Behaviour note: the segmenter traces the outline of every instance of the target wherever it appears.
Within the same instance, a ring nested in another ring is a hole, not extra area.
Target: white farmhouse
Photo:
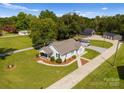
[[[56,59],[61,58],[63,62],[64,60],[65,62],[65,60],[70,58],[74,55],[82,55],[84,53],[85,47],[83,47],[79,41],[75,41],[74,39],[66,39],[68,40],[58,41],[54,42],[47,46],[40,49],[39,51],[39,53],[40,51],[39,56],[45,56],[47,58],[54,57]]]

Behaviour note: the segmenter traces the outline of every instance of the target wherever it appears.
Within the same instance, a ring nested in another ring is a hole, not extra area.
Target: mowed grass
[[[11,33],[5,32],[3,36],[8,36],[19,35],[16,33]]]
[[[97,88],[99,88],[97,89],[102,88],[108,88],[112,89],[110,88],[114,89],[119,88],[124,88],[124,51],[123,53],[124,48],[124,44],[122,44],[122,45],[118,52],[115,66],[117,67],[113,67],[111,64],[113,63],[114,59],[114,55],[106,61],[94,71],[83,80],[78,84],[73,88]]]
[[[90,44],[94,46],[96,46],[106,48],[110,48],[113,44],[109,42],[100,40],[90,40]]]
[[[68,66],[64,67],[56,67],[48,66],[37,63],[34,59],[36,57],[37,51],[35,50],[31,50],[27,51],[14,54],[10,56],[8,56],[4,59],[0,59],[0,88],[36,88],[40,89],[41,88],[45,88],[49,86],[55,82],[56,81],[60,79],[77,68],[77,66],[76,62]],[[15,68],[10,71],[9,72],[7,68],[9,64],[14,64],[15,66]]]
[[[16,49],[20,49],[27,48],[32,46],[32,42],[30,38],[28,37],[30,36],[18,36],[14,37],[10,37],[4,38],[0,38],[0,48],[4,48],[9,49],[9,48]]]
[[[87,53],[82,56],[83,57],[88,59],[92,59],[98,56],[99,54],[100,56],[100,53],[91,49],[86,49]]]

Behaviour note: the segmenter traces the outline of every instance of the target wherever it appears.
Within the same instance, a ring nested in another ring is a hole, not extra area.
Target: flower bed
[[[59,65],[63,64],[61,65],[66,64],[67,64],[71,62],[77,58],[74,58],[72,57],[61,63],[56,63],[55,61],[51,61],[48,59],[42,57],[38,58],[40,57],[36,58],[35,59],[35,60],[45,62],[43,63],[52,64],[61,64]]]
[[[81,64],[83,65],[87,63],[88,63],[88,61],[83,59],[81,59]]]

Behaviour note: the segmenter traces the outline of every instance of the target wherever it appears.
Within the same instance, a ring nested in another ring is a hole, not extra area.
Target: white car
[[[80,41],[82,45],[82,46],[87,47],[90,45],[90,41],[88,40],[80,40]]]

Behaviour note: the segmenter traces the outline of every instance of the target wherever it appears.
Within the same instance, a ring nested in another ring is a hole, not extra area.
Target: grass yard
[[[52,84],[56,81],[60,79],[77,68],[77,66],[76,62],[68,66],[64,67],[52,67],[44,65],[38,63],[33,60],[35,57],[37,53],[36,49],[23,52],[14,54],[10,56],[8,56],[4,59],[0,59],[0,88],[36,88],[40,89],[41,88],[45,88]],[[10,71],[7,70],[7,66],[10,64],[14,64],[15,66],[15,68]]]
[[[4,33],[3,37],[4,36],[8,36],[19,35],[16,33],[6,33],[8,32]]]
[[[114,89],[119,88],[124,88],[124,51],[123,53],[124,48],[124,44],[122,44],[121,48],[119,50],[117,55],[116,66],[115,68],[111,65],[114,59],[114,55],[106,61],[99,67],[88,76],[78,84],[73,88],[80,88],[78,89],[85,88],[89,88],[87,89],[92,88],[110,88]]]
[[[13,35],[18,35],[18,33],[11,33],[11,32],[9,33],[10,32],[2,31],[3,32],[3,35],[1,36],[0,37],[2,37],[2,36],[13,36]],[[1,30],[0,30],[1,31]]]
[[[86,49],[87,53],[82,56],[83,57],[88,59],[92,59],[99,55],[100,55],[100,53],[96,51],[90,49]]]
[[[109,42],[100,40],[90,40],[90,44],[94,46],[96,46],[106,48],[110,48],[113,44]]]
[[[10,37],[4,38],[0,38],[0,48],[1,48],[10,49],[8,48],[17,49],[21,49],[25,48],[30,47],[32,46],[32,42],[30,38],[27,36],[19,36],[15,37]]]

